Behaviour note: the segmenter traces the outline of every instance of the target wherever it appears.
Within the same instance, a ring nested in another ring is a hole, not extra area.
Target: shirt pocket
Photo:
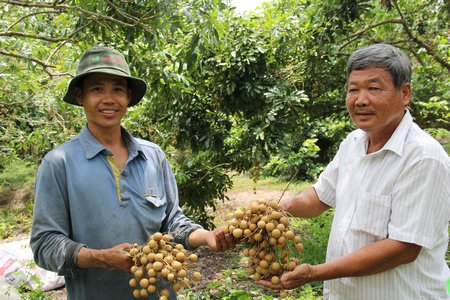
[[[167,202],[165,198],[160,196],[151,194],[153,195],[146,195],[142,196],[140,203],[141,203],[141,211],[138,213],[142,214],[142,218],[146,219],[151,216],[152,221],[156,222],[160,225],[164,220],[166,216]]]
[[[160,198],[156,195],[145,195],[144,198],[146,204],[149,204],[155,206],[153,207],[158,207],[158,208],[162,206],[166,203],[166,201]]]
[[[359,191],[360,196],[357,203],[355,229],[372,235],[382,240],[388,236],[388,225],[391,213],[391,195],[383,195],[368,193],[364,191]]]

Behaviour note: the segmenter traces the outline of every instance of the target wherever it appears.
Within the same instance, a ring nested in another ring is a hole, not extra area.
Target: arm
[[[116,269],[126,272],[128,272],[133,264],[131,259],[125,252],[126,248],[131,248],[132,244],[124,243],[109,249],[95,250],[97,249],[91,249],[84,247],[81,248],[77,255],[77,266],[82,269],[93,268]]]
[[[310,218],[315,217],[321,214],[329,208],[331,208],[320,200],[314,188],[310,187],[292,198],[285,200],[281,201],[280,205],[282,209],[286,211],[295,217],[301,217]]]
[[[198,229],[192,232],[189,236],[189,244],[193,247],[198,247],[203,245],[207,245],[211,249],[215,251],[222,251],[234,248],[235,246],[235,242],[233,238],[230,234],[225,235],[221,228],[217,228],[213,231],[209,231],[202,229]]]
[[[56,159],[52,156],[48,159],[44,158],[40,166],[36,177],[33,221],[31,232],[30,244],[36,264],[45,269],[53,271],[63,276],[75,277],[78,271],[75,264],[76,258],[76,253],[85,245],[74,242],[69,238],[70,232],[70,219],[68,209],[69,205],[67,199],[66,180],[63,163],[61,159]]]
[[[345,256],[323,264],[311,266],[307,264],[298,265],[292,272],[285,273],[281,278],[282,285],[274,285],[267,281],[259,281],[263,285],[275,289],[285,288],[292,289],[313,281],[319,281],[345,277],[366,276],[383,272],[392,269],[401,265],[413,262],[417,257],[423,247],[413,244],[389,239],[385,239],[369,245]]]

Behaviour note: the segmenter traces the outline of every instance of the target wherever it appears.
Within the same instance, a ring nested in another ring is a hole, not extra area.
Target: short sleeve
[[[391,219],[389,225],[389,238],[417,244],[427,248],[432,248],[442,242],[442,237],[447,235],[441,232],[443,228],[447,228],[450,217],[450,171],[448,160],[443,162],[435,159],[423,159],[412,165],[402,172],[395,183],[393,198]]]

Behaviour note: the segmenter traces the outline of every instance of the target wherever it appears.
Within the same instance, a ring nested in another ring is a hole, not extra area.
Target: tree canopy
[[[188,0],[172,1],[146,0],[122,1],[58,0],[50,1],[0,0],[0,124],[1,162],[13,156],[39,161],[47,151],[77,133],[84,124],[81,109],[64,104],[61,100],[79,57],[87,48],[99,44],[111,46],[121,51],[132,66],[132,73],[146,80],[150,88],[142,104],[130,110],[125,125],[134,135],[159,143],[170,157],[179,186],[181,202],[196,220],[210,226],[212,221],[205,211],[205,206],[215,208],[216,199],[225,200],[225,192],[231,186],[230,171],[250,172],[255,180],[263,173],[290,179],[314,179],[324,166],[333,156],[341,140],[353,127],[347,116],[345,105],[346,60],[351,52],[360,46],[380,42],[390,43],[402,49],[409,55],[414,67],[412,114],[422,128],[449,128],[450,69],[448,25],[450,6],[446,1],[434,0],[393,1],[359,0],[275,0],[248,14],[239,15],[223,0]]]

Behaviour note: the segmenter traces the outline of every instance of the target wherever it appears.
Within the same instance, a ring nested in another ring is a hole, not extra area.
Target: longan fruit
[[[234,214],[235,218],[240,219],[242,219],[244,217],[245,213],[241,210],[236,210],[236,212]]]
[[[241,228],[237,228],[235,229],[234,229],[232,233],[235,238],[239,238],[242,237],[243,233],[243,230]]]
[[[156,286],[152,284],[153,285],[149,285],[147,288],[148,293],[149,291],[149,294],[152,294],[156,292],[157,290]]]
[[[281,281],[279,277],[277,276],[272,276],[271,280],[272,284],[277,285],[281,283]]]
[[[133,278],[129,280],[129,283],[130,287],[136,287],[137,285],[137,280],[134,278]]]
[[[151,238],[153,240],[157,242],[161,240],[163,237],[162,233],[158,232],[157,232],[153,234]]]
[[[195,271],[194,273],[193,271],[192,278],[194,281],[200,281],[201,279],[201,274],[199,272]]]
[[[189,256],[189,260],[192,262],[197,262],[198,260],[198,258],[196,254],[192,254]]]
[[[139,283],[142,289],[143,288],[147,288],[149,285],[149,280],[146,278],[142,278]]]
[[[133,292],[133,297],[135,298],[139,298],[141,297],[140,290],[141,289],[134,289]]]

